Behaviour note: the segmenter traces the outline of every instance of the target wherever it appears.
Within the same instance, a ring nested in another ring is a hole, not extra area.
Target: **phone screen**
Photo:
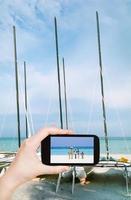
[[[68,164],[71,163],[80,164],[78,163],[85,164],[83,163],[88,164],[88,163],[93,164],[94,162],[94,137],[86,137],[88,136],[82,137],[72,137],[74,136],[66,137],[68,136],[59,137],[51,136],[50,139],[50,162],[51,164],[68,163]]]

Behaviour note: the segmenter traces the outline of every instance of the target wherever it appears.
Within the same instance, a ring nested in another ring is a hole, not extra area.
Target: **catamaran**
[[[109,145],[109,141],[107,127],[106,113],[105,102],[104,90],[103,71],[102,61],[101,48],[100,34],[99,19],[98,12],[96,12],[97,33],[98,43],[99,64],[100,72],[101,91],[102,103],[103,122],[104,128],[105,145],[106,149],[106,156],[100,160],[101,161],[90,170],[92,171],[87,172],[87,174],[92,172],[97,167],[105,167],[118,168],[122,168],[123,170],[124,175],[126,183],[126,192],[127,196],[130,196],[129,189],[129,177],[131,165],[131,161],[129,161],[126,159],[116,159],[111,157],[113,156],[110,156]],[[19,102],[19,95],[18,74],[17,58],[16,37],[16,31],[14,26],[13,25],[14,46],[14,52],[15,68],[16,88],[16,97],[17,115],[17,119],[18,139],[18,146],[20,147],[21,142],[20,123]],[[55,33],[56,49],[57,65],[58,83],[59,101],[60,127],[63,128],[62,107],[61,92],[60,77],[59,56],[58,41],[57,26],[57,22],[56,18],[54,18],[55,26]],[[8,166],[13,160],[15,156],[15,152],[13,153],[1,153],[0,156],[0,170],[3,168]],[[26,130],[26,135],[27,139],[30,135],[29,132],[31,133],[29,130],[27,108],[27,98],[26,77],[26,64],[24,61],[24,65],[25,85],[25,100]],[[66,120],[66,127],[68,130],[68,120],[67,107],[67,103],[65,75],[65,68],[64,57],[63,60],[63,65],[64,85],[65,102]],[[75,166],[73,169],[72,194],[74,192],[75,178]],[[57,192],[59,187],[61,178],[61,174],[59,174],[56,190]]]

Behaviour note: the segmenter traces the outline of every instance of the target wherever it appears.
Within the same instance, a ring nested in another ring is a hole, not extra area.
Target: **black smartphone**
[[[99,151],[100,153],[99,146],[99,138],[95,135],[87,135],[81,134],[83,135],[76,134],[72,134],[74,135],[50,135],[44,139],[41,143],[41,152],[42,162],[47,165],[93,165],[98,163],[99,161]]]

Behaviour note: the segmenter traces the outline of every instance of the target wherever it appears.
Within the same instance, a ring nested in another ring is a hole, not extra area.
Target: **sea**
[[[127,138],[119,137],[110,137],[109,140],[109,150],[111,154],[130,154],[131,156],[131,137],[125,137]],[[14,152],[18,150],[18,142],[17,138],[0,138],[0,152]],[[104,138],[100,138],[100,153],[103,154],[106,152],[105,144],[105,140]],[[24,139],[25,138],[22,138],[22,142]]]
[[[69,148],[67,147],[53,147],[55,148],[51,148],[51,155],[67,155],[69,150]],[[82,153],[80,152],[84,152],[84,154],[89,155],[93,155],[93,148],[89,147],[91,148],[86,147],[88,148],[82,148],[84,147],[77,146],[78,149],[79,147],[79,152]]]

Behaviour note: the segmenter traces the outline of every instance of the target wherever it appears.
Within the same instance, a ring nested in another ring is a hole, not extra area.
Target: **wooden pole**
[[[14,55],[15,69],[15,75],[16,89],[16,99],[17,113],[17,123],[18,137],[18,145],[20,148],[21,143],[21,139],[20,124],[20,116],[19,101],[19,90],[18,75],[18,69],[17,54],[16,39],[16,30],[14,25],[13,27],[13,31],[14,45]]]

